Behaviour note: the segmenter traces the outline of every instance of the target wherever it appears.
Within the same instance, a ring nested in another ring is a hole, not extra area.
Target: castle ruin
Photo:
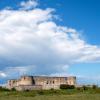
[[[55,77],[41,76],[21,76],[21,78],[17,80],[13,79],[12,80],[8,80],[7,84],[7,88],[10,89],[14,88],[19,91],[26,90],[39,90],[44,89],[42,90],[55,89],[60,89],[60,85],[62,84],[71,85],[76,85],[76,77],[71,76],[69,77]]]

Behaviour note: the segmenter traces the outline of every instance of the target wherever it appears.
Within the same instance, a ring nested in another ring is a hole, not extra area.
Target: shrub
[[[83,88],[82,86],[83,90],[88,90],[88,87],[84,85],[83,84]]]
[[[16,89],[14,88],[12,88],[11,91],[16,91]]]
[[[97,89],[99,87],[97,85],[93,85],[92,88],[93,89]]]
[[[82,91],[84,89],[82,87],[78,87],[76,88],[78,91]]]
[[[40,95],[43,95],[44,94],[43,90],[42,90],[38,91],[39,96]]]
[[[0,91],[9,91],[9,89],[2,87],[0,87]]]
[[[60,89],[74,89],[75,87],[76,86],[72,85],[61,84],[60,87]]]

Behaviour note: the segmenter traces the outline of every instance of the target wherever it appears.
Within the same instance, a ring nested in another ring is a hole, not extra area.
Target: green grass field
[[[0,97],[0,100],[100,100],[100,94],[76,94],[72,95],[39,95],[35,96],[31,97],[33,96],[29,97],[28,95],[28,97],[24,96],[26,97],[22,96],[4,96]]]
[[[100,100],[100,89],[91,90],[93,89],[86,90],[82,91],[84,90],[68,89],[70,90],[56,90],[40,91],[26,91],[22,92],[14,91],[0,91],[0,100]]]

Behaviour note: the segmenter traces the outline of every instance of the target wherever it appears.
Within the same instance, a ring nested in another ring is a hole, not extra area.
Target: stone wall
[[[18,84],[18,80],[12,79],[13,80],[8,80],[7,84],[7,88],[10,89],[11,89],[17,86]]]
[[[76,77],[54,77],[40,76],[22,76],[20,79],[16,80],[10,80],[8,81],[8,85],[7,85],[9,89],[17,87],[15,88],[19,90],[23,88],[24,89],[28,89],[29,87],[30,90],[35,89],[40,89],[40,85],[41,87],[41,89],[59,89],[61,84],[74,85],[76,85]]]
[[[34,83],[33,76],[23,76],[19,79],[18,84],[19,85],[33,85]]]
[[[74,77],[47,77],[35,76],[37,77],[33,77],[36,85],[42,85],[43,89],[51,89],[51,88],[55,89],[59,89],[61,84],[74,85],[76,84],[76,78]]]
[[[16,86],[15,89],[19,91],[24,91],[27,90],[25,91],[30,90],[42,90],[42,86],[40,85],[18,85],[20,86]]]

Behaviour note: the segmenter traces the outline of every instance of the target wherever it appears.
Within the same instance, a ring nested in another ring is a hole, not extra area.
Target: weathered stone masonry
[[[55,77],[41,76],[22,76],[20,79],[16,80],[8,80],[7,87],[8,88],[10,89],[15,88],[15,89],[20,91],[23,90],[34,90],[47,89],[45,90],[50,89],[60,89],[60,85],[63,84],[72,85],[76,85],[76,77],[71,76],[73,77]]]

